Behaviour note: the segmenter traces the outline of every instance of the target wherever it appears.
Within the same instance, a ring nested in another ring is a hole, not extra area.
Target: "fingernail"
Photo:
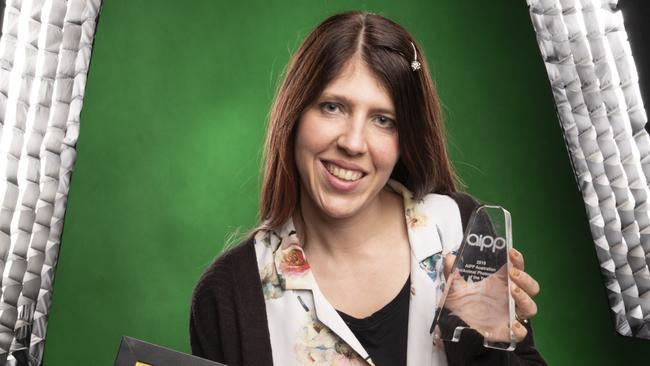
[[[511,270],[511,274],[513,277],[517,277],[519,276],[521,271],[520,270],[516,268],[512,268]]]
[[[517,250],[513,248],[512,247],[513,255],[515,258],[521,255],[521,253]]]
[[[515,286],[513,291],[518,294],[522,291],[521,290],[518,286]]]

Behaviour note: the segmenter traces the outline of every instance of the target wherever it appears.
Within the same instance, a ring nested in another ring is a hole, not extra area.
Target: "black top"
[[[359,319],[339,311],[338,312],[367,352],[376,366],[393,366],[406,365],[407,355],[408,323],[410,292],[410,276],[398,295],[380,310],[365,318]]]

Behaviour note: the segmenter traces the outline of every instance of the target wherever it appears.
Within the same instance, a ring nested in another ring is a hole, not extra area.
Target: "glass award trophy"
[[[477,331],[483,338],[484,347],[494,348],[511,351],[515,349],[516,341],[512,328],[515,321],[515,306],[510,290],[510,278],[508,274],[511,266],[508,253],[512,246],[511,223],[510,212],[499,206],[482,205],[475,209],[470,218],[460,247],[450,272],[447,276],[445,288],[435,315],[432,327],[435,342],[442,340],[457,342],[468,332]]]

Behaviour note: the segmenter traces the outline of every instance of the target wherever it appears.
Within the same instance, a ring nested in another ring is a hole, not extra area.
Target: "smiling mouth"
[[[323,161],[324,166],[329,173],[338,178],[345,181],[356,181],[362,178],[366,174],[360,171],[345,169],[340,167],[332,163],[325,161]]]

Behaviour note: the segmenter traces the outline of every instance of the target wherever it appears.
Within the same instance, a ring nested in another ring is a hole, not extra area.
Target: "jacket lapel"
[[[434,316],[434,311],[437,305],[438,295],[436,289],[439,279],[436,273],[441,269],[442,261],[442,244],[435,223],[429,222],[430,218],[425,216],[425,212],[420,212],[418,205],[413,205],[410,199],[405,200],[405,205],[408,235],[411,246],[411,293],[409,309],[407,358],[407,366],[432,365],[433,336],[428,332]]]
[[[443,257],[459,243],[462,236],[459,211],[457,207],[449,197],[435,194],[427,195],[425,199],[417,201],[413,199],[411,192],[398,182],[390,180],[388,185],[404,197],[404,206],[407,231],[411,249],[411,293],[409,309],[407,359],[407,366],[434,365],[446,365],[446,358],[443,350],[436,348],[433,344],[433,334],[429,332],[444,285],[443,264]]]
[[[320,290],[305,256],[302,246],[299,242],[291,218],[282,229],[278,236],[280,237],[279,247],[274,256],[275,267],[281,284],[285,290],[307,290],[311,292],[314,304],[316,318],[328,328],[363,358],[368,361],[369,356],[367,352],[353,333],[345,323],[334,307],[329,303]]]
[[[319,289],[316,286],[312,291],[316,313],[318,320],[328,327],[333,332],[345,342],[361,356],[365,360],[369,360],[369,355],[354,334],[346,324],[336,310],[326,299]]]

